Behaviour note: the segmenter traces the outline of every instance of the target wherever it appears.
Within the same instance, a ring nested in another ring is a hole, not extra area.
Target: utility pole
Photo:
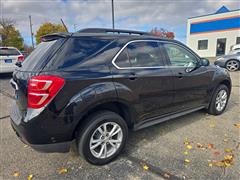
[[[32,46],[34,50],[34,46],[33,35],[32,26],[31,15],[29,15],[30,28],[31,34],[31,36]]]
[[[114,19],[114,0],[112,0],[112,28],[115,29],[115,27],[114,22],[115,24]]]

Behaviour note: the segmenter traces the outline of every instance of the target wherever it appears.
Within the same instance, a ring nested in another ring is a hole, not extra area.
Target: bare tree
[[[10,33],[14,27],[16,23],[14,22],[16,21],[10,18],[1,18],[0,21],[0,28],[1,44],[3,46],[5,46],[5,43],[10,34]]]

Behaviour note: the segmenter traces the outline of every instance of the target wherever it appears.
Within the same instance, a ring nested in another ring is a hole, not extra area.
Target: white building
[[[187,24],[187,45],[198,54],[202,57],[214,57],[226,54],[230,51],[232,46],[236,44],[240,44],[240,9],[231,11],[224,6],[223,5],[216,13],[212,14],[195,17],[189,18]]]

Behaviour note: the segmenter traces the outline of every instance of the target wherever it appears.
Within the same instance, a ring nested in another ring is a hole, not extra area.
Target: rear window
[[[101,39],[102,38],[79,37],[75,37],[73,38],[69,38],[60,51],[54,56],[53,60],[54,61],[47,65],[55,68],[69,68],[73,67],[79,63],[84,61],[92,57],[95,55],[108,44],[112,41],[111,40]]]
[[[0,51],[0,56],[13,56],[20,55],[19,51],[15,49],[5,48],[1,48]]]
[[[41,42],[27,58],[23,61],[22,66],[19,70],[24,71],[34,71],[41,70],[41,69],[50,59],[56,50],[57,49],[59,48],[62,43],[63,39],[57,39],[59,40],[55,40],[47,42]]]

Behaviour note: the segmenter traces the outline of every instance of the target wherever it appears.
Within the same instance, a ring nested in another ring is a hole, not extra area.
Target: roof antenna
[[[68,32],[69,32],[63,20],[62,19],[61,17],[61,21],[67,33]]]

